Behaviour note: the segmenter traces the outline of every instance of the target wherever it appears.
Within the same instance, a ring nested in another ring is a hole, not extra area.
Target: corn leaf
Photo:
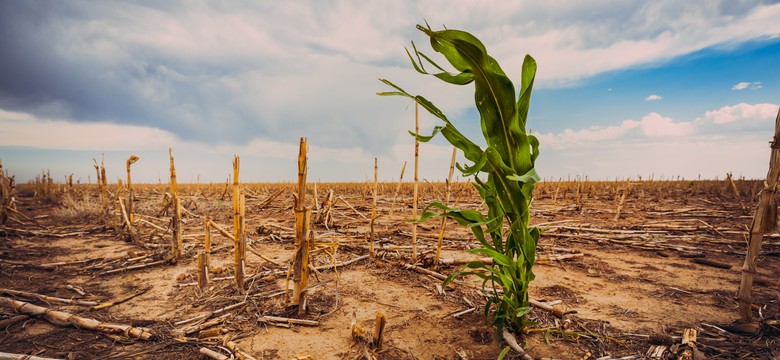
[[[488,296],[483,315],[492,319],[498,335],[505,328],[518,334],[529,323],[523,319],[530,310],[528,303],[528,285],[534,278],[533,267],[540,230],[529,225],[534,186],[541,178],[533,166],[539,155],[539,139],[525,131],[537,65],[530,55],[524,57],[518,95],[514,85],[494,58],[489,55],[483,43],[468,32],[448,29],[435,31],[425,24],[416,26],[429,37],[431,48],[445,58],[455,71],[449,71],[421,51],[412,43],[412,53],[406,48],[406,54],[416,71],[454,85],[474,85],[474,100],[486,146],[484,150],[457,130],[440,109],[422,96],[410,94],[388,80],[379,79],[395,90],[377,94],[402,96],[412,99],[434,116],[443,121],[444,125],[435,127],[429,136],[410,132],[420,142],[427,142],[440,134],[464,154],[470,164],[458,164],[458,168],[464,176],[474,176],[473,185],[488,208],[486,216],[475,210],[461,210],[438,203],[428,205],[417,221],[424,221],[433,217],[446,216],[470,228],[482,247],[468,252],[490,256],[493,260],[491,264],[485,264],[480,261],[469,262],[446,278],[445,285],[460,276],[474,275],[482,279],[482,288]],[[424,62],[434,67],[440,72],[433,74],[426,72]],[[505,221],[510,227],[505,235]],[[485,233],[491,237],[489,242]]]

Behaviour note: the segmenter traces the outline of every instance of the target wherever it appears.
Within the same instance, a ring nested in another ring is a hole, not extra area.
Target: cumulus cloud
[[[0,110],[0,157],[19,179],[34,178],[42,169],[50,169],[52,173],[72,174],[85,180],[91,175],[91,158],[106,154],[109,168],[115,171],[120,168],[130,153],[141,155],[141,161],[134,169],[134,175],[140,182],[156,182],[167,170],[167,150],[172,147],[176,160],[181,181],[221,181],[231,170],[229,164],[234,154],[242,157],[242,181],[286,181],[295,176],[299,137],[284,139],[254,139],[244,144],[221,141],[209,144],[180,138],[171,132],[146,126],[106,123],[73,123],[63,119],[36,117],[26,113]],[[313,181],[354,181],[373,174],[373,158],[378,158],[381,168],[380,176],[385,181],[393,181],[405,160],[413,158],[413,138],[404,132],[392,138],[393,144],[389,152],[382,154],[373,153],[356,145],[328,146],[309,140],[309,173]],[[448,168],[452,147],[429,142],[420,148],[420,179],[442,180]],[[30,159],[29,155],[19,156],[18,152],[41,154],[33,162],[19,159]],[[75,154],[65,158],[61,154]]]
[[[99,4],[76,0],[54,6],[32,2],[3,2],[0,6],[0,43],[5,51],[0,61],[0,108],[72,120],[123,123],[156,127],[190,140],[248,142],[255,136],[270,138],[294,136],[291,125],[308,125],[330,145],[342,142],[341,135],[355,135],[363,147],[391,145],[372,130],[397,131],[394,105],[373,95],[380,88],[376,77],[412,78],[402,47],[411,39],[424,41],[413,25],[421,20],[418,14],[437,14],[431,23],[467,29],[480,37],[511,74],[519,74],[523,55],[531,52],[540,63],[537,87],[569,85],[601,72],[661,61],[711,46],[780,34],[780,4],[721,1],[704,4],[670,1],[644,2],[607,1],[587,4],[479,2],[467,1],[454,8],[445,1],[373,3],[344,0],[326,4],[315,1],[223,4],[104,2]],[[463,111],[467,102],[451,101],[454,112]],[[412,79],[414,86],[426,82]]]
[[[761,121],[773,118],[777,111],[777,105],[773,104],[764,103],[752,105],[743,103],[732,106],[725,106],[715,110],[705,112],[704,116],[696,120],[698,123],[711,122],[715,124],[721,124],[743,122]]]
[[[706,177],[722,176],[727,170],[742,173],[749,177],[759,177],[764,173],[767,153],[766,142],[773,133],[774,119],[778,111],[778,105],[765,103],[755,104],[740,103],[705,112],[704,116],[688,121],[678,121],[653,112],[637,120],[624,120],[618,125],[575,130],[567,129],[557,134],[547,133],[537,134],[541,144],[540,171],[550,177],[573,175],[589,175],[593,178],[618,175],[625,176],[649,175],[647,169],[662,169],[670,176],[682,175],[691,178],[700,174]],[[551,167],[549,163],[568,164],[561,167]],[[710,160],[718,157],[716,163]]]
[[[663,97],[659,95],[655,94],[653,94],[648,96],[643,100],[648,101],[657,101],[663,99]]]
[[[455,6],[444,0],[417,2],[366,2],[350,0],[330,1],[196,3],[184,1],[162,2],[98,2],[75,0],[52,5],[44,2],[0,1],[0,109],[28,115],[64,132],[66,124],[113,125],[102,132],[129,132],[158,148],[167,142],[213,149],[222,146],[271,151],[256,144],[294,144],[299,136],[310,136],[310,142],[335,151],[353,151],[370,163],[371,153],[389,157],[398,139],[387,134],[403,134],[409,127],[409,101],[381,99],[373,94],[384,87],[375,78],[390,78],[408,90],[427,95],[453,119],[471,109],[473,96],[468,90],[442,86],[432,79],[414,75],[401,48],[413,40],[422,45],[426,39],[413,26],[426,16],[434,28],[462,28],[479,36],[513,79],[519,78],[523,56],[529,52],[539,61],[536,89],[572,86],[595,74],[657,63],[706,48],[727,46],[749,40],[780,37],[780,3],[720,0],[701,3],[666,0],[649,2],[603,1],[595,3],[561,2],[519,2],[466,0]],[[690,130],[674,121],[639,119],[611,130],[628,133],[679,134]],[[606,136],[605,127],[578,134],[584,138]],[[746,87],[759,88],[762,84],[755,82]],[[124,146],[123,140],[105,136]],[[2,145],[25,142],[18,139]]]
[[[755,90],[762,88],[762,83],[760,82],[740,82],[736,84],[730,89],[737,91],[740,90],[748,89]]]
[[[544,147],[557,148],[561,149],[577,147],[599,143],[603,144],[618,141],[625,141],[634,139],[662,137],[682,137],[693,133],[696,125],[692,122],[676,122],[672,119],[653,112],[637,120],[630,119],[622,121],[620,125],[602,127],[596,126],[580,130],[566,129],[562,132],[557,134],[545,133],[537,135]]]
[[[687,122],[675,122],[672,118],[664,117],[656,113],[652,113],[643,117],[640,123],[641,124],[642,134],[649,137],[679,137],[688,135],[693,132],[694,125]]]

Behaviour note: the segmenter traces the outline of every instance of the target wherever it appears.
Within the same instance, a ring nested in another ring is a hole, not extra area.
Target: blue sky
[[[75,1],[63,2],[1,2],[0,7],[0,153],[3,165],[23,183],[47,168],[57,179],[71,173],[83,182],[94,181],[92,159],[105,154],[110,180],[123,176],[124,160],[134,153],[142,158],[133,167],[138,180],[148,182],[167,181],[167,149],[172,146],[182,181],[223,182],[230,172],[233,153],[241,156],[243,181],[294,181],[297,143],[300,136],[309,137],[310,179],[325,181],[362,181],[372,176],[374,156],[379,159],[381,180],[396,179],[404,161],[413,162],[412,140],[405,131],[413,128],[413,105],[401,98],[376,97],[375,92],[387,90],[377,79],[386,78],[437,103],[469,136],[480,137],[471,87],[449,87],[413,71],[402,48],[414,41],[423,52],[434,55],[415,25],[426,20],[435,28],[445,26],[468,31],[479,37],[508,74],[518,80],[522,58],[529,52],[540,64],[528,125],[542,142],[537,168],[546,179],[585,175],[594,180],[635,177],[723,177],[727,171],[750,178],[764,178],[769,159],[768,145],[780,102],[780,4],[776,1],[651,2],[606,0],[590,2],[414,1],[169,2]],[[436,181],[446,177],[451,148],[440,139],[421,146],[421,177]],[[433,117],[422,115],[422,133],[437,125]]]

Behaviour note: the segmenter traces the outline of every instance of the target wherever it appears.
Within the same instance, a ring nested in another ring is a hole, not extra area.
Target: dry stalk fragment
[[[304,213],[302,229],[302,238],[296,246],[292,266],[292,278],[294,283],[292,305],[299,305],[299,313],[305,313],[304,290],[308,284],[309,268],[309,256],[311,244],[310,222],[311,210],[307,208]]]
[[[218,360],[228,360],[231,358],[227,356],[212,350],[205,347],[203,347],[199,349],[199,353],[211,359]]]
[[[0,306],[11,309],[18,313],[36,316],[39,316],[56,325],[64,326],[71,325],[97,331],[115,334],[123,334],[131,338],[135,338],[143,340],[150,340],[156,337],[150,329],[139,327],[134,327],[127,325],[105,323],[94,319],[82,317],[76,315],[39,306],[25,302],[2,297],[0,297]]]
[[[764,233],[773,231],[777,226],[777,215],[776,192],[780,178],[780,109],[776,118],[774,137],[771,146],[771,152],[769,168],[764,187],[759,196],[758,204],[755,210],[754,216],[749,229],[749,241],[742,269],[742,275],[737,297],[738,299],[740,322],[754,324],[757,331],[759,326],[753,321],[752,308],[752,287],[759,253],[761,249]]]
[[[310,225],[311,227],[311,208],[305,207],[306,197],[307,152],[307,143],[306,138],[301,137],[298,158],[298,182],[297,195],[295,199],[295,244],[296,246],[291,264],[292,278],[294,283],[292,305],[299,305],[299,314],[305,314],[305,303],[304,290],[308,282],[309,268],[309,255],[311,244]]]
[[[374,239],[375,231],[376,212],[377,198],[378,172],[378,165],[377,158],[375,158],[374,167],[374,182],[373,186],[372,209],[370,227],[370,233],[369,237],[370,245],[370,257],[372,261],[375,256],[375,252],[374,248],[375,238]]]
[[[171,241],[171,262],[175,264],[180,257],[183,250],[183,244],[181,220],[182,211],[181,202],[179,197],[174,159],[171,148],[169,148],[170,168],[170,180],[171,206],[173,209],[173,213],[171,217],[172,236]]]
[[[59,360],[61,359],[51,358],[47,358],[30,355],[14,354],[10,353],[0,352],[0,360]]]
[[[413,202],[413,218],[418,219],[418,178],[419,156],[419,141],[417,137],[415,137],[414,165]],[[417,222],[412,222],[412,263],[417,264]],[[419,134],[419,104],[415,101],[415,134]]]
[[[233,237],[234,243],[234,273],[236,286],[240,291],[244,291],[245,283],[244,275],[246,243],[244,228],[245,223],[244,218],[245,201],[240,191],[239,184],[239,178],[240,158],[234,155],[233,166],[234,175],[233,180],[233,198],[234,220],[234,233]]]
[[[90,306],[94,306],[98,304],[98,303],[94,301],[90,301],[75,299],[68,299],[48,296],[40,294],[24,291],[8,289],[0,288],[0,292],[16,296],[31,298],[36,298],[48,302],[54,302],[58,303],[71,305]]]
[[[453,146],[453,148],[448,176],[445,185],[445,189],[446,193],[445,198],[445,205],[449,205],[452,179],[454,171],[455,163],[457,152],[457,147]],[[434,269],[438,268],[439,259],[441,254],[441,248],[443,240],[445,234],[446,222],[446,217],[442,217],[440,225],[440,230],[438,238],[436,252],[434,257],[433,264]]]
[[[408,162],[404,161],[400,174],[398,183],[394,192],[393,199],[390,208],[390,214],[392,217],[393,213],[393,210],[396,204],[398,195],[399,192],[403,182],[403,177],[407,163]]]
[[[198,285],[201,290],[205,290],[208,285],[209,280],[209,276],[208,257],[206,251],[201,251],[197,257],[197,275]]]

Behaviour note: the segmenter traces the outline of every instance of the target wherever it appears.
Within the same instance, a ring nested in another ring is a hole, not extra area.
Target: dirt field
[[[376,226],[377,260],[363,259],[334,271],[328,264],[345,262],[367,254],[371,208],[371,185],[365,184],[318,184],[318,203],[331,188],[338,200],[333,211],[334,227],[316,226],[312,264],[321,268],[311,277],[306,319],[318,321],[315,326],[271,322],[267,316],[298,318],[297,308],[285,307],[285,276],[294,247],[293,184],[245,184],[249,246],[269,260],[247,252],[247,290],[239,291],[231,279],[233,243],[212,230],[212,281],[204,292],[197,287],[195,255],[203,246],[205,215],[230,231],[234,220],[230,194],[225,185],[181,185],[185,252],[178,264],[158,263],[168,254],[171,235],[143,222],[140,226],[144,247],[128,241],[112,227],[119,217],[103,217],[96,186],[77,186],[66,194],[36,194],[33,186],[17,187],[17,211],[0,230],[0,285],[2,296],[105,322],[152,329],[155,337],[147,341],[70,326],[57,326],[39,317],[21,317],[11,309],[0,307],[0,352],[66,359],[202,359],[199,349],[204,347],[228,355],[225,337],[256,359],[495,359],[504,348],[483,316],[484,299],[477,279],[467,278],[441,290],[441,280],[404,267],[410,260],[412,208],[411,187],[407,183],[396,198],[394,184],[380,184]],[[580,359],[642,358],[651,350],[679,343],[685,328],[699,330],[698,348],[709,358],[778,359],[780,354],[777,328],[767,327],[756,335],[740,335],[724,330],[738,318],[735,297],[739,285],[746,238],[760,181],[736,181],[740,197],[724,181],[633,181],[618,220],[614,217],[627,182],[546,182],[537,187],[531,222],[543,228],[530,298],[572,311],[562,317],[536,307],[529,316],[537,323],[522,340],[523,346],[533,358]],[[755,316],[764,319],[780,319],[780,235],[766,236],[754,286]],[[162,212],[166,185],[136,185],[136,216],[167,230],[171,215]],[[447,222],[442,257],[456,261],[475,258],[463,250],[479,245],[468,230]],[[350,330],[353,318],[371,328],[378,310],[388,318],[381,349],[374,351],[352,341]],[[438,218],[418,226],[418,250],[423,258],[421,266],[428,269],[440,228]],[[468,184],[455,184],[453,194],[462,208],[482,209],[478,196]],[[53,297],[117,304],[100,309],[56,302],[12,292],[17,289]],[[444,185],[422,183],[420,205],[443,200]],[[212,326],[181,334],[184,328],[197,322],[179,323],[199,315],[214,320]],[[448,275],[460,265],[443,265],[437,272]],[[707,260],[731,266],[728,270],[701,263]],[[153,263],[135,270],[124,268]]]

